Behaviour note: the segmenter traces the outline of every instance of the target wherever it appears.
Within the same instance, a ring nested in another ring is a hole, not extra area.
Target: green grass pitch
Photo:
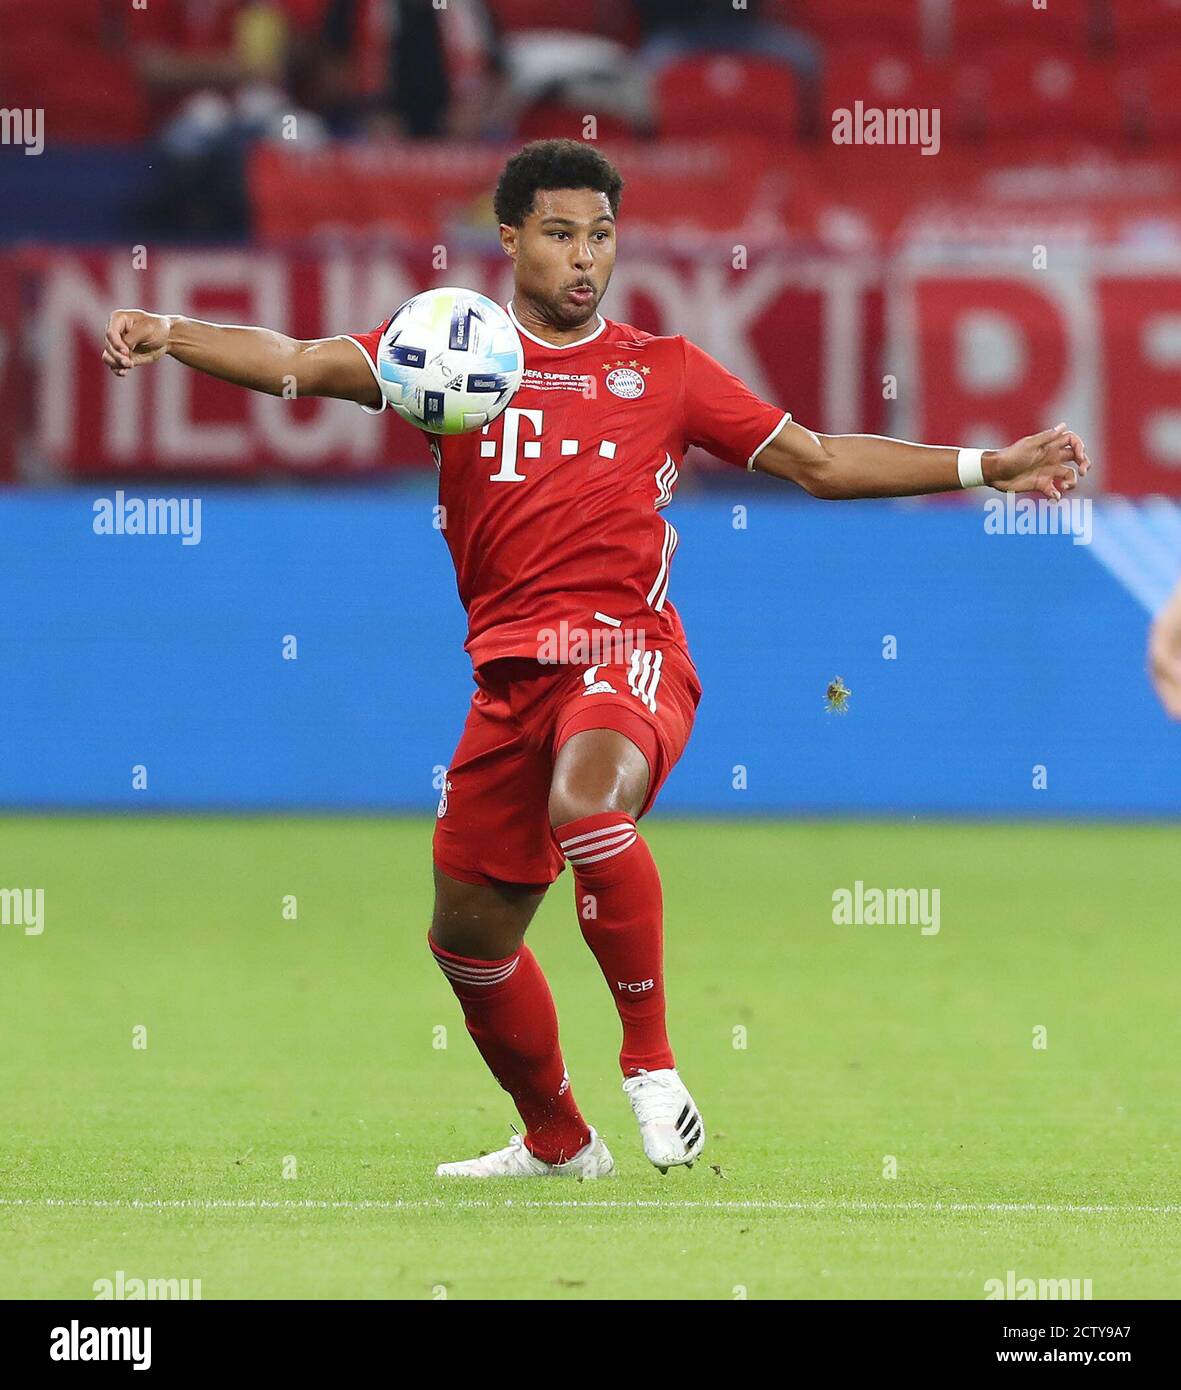
[[[40,818],[0,820],[0,885],[45,888],[45,931],[0,926],[0,1296],[89,1298],[98,1278],[200,1278],[203,1297],[604,1298],[983,1298],[988,1278],[1090,1278],[1095,1299],[1181,1294],[1181,1131],[1177,975],[1181,858],[1170,826],[650,821],[646,830],[665,879],[671,1029],[680,1064],[712,1134],[704,1163],[663,1177],[645,1162],[617,1074],[618,1025],[607,990],[577,930],[568,874],[552,890],[529,935],[554,987],[575,1094],[614,1152],[620,1175],[608,1183],[440,1183],[432,1165],[506,1143],[513,1107],[482,1067],[449,990],[427,954],[430,819]],[[833,925],[832,893],[859,878],[867,885],[940,888],[940,928]],[[298,920],[283,919],[284,896],[296,895]]]

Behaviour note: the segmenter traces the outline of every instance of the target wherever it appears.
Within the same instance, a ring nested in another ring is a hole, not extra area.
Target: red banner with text
[[[603,308],[608,315],[659,333],[685,333],[768,399],[819,432],[887,432],[932,442],[994,446],[1066,417],[1087,436],[1101,487],[1126,494],[1181,493],[1181,262],[1150,271],[1095,255],[1065,269],[1017,271],[924,262],[738,254],[622,258]],[[505,258],[476,252],[440,266],[432,256],[350,250],[315,254],[230,250],[159,251],[140,267],[126,251],[35,251],[0,258],[0,476],[31,480],[169,473],[241,478],[276,476],[362,477],[431,464],[417,433],[388,413],[376,418],[338,401],[276,399],[247,392],[165,362],[118,380],[100,364],[102,330],[111,308],[139,306],[224,322],[260,324],[303,338],[370,329],[413,292],[439,282],[470,285],[505,301],[511,293],[511,269]]]

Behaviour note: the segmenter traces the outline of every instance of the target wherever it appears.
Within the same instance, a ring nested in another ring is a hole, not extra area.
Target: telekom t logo
[[[541,410],[510,408],[503,413],[503,428],[498,471],[488,476],[491,482],[511,482],[526,481],[525,476],[517,468],[518,459],[539,459],[541,455],[541,442],[544,414]],[[576,456],[582,448],[582,441],[572,438],[563,438],[558,443],[558,450],[562,458]],[[617,441],[600,440],[597,451],[599,458],[610,461],[616,458]],[[480,444],[481,458],[495,459],[497,455],[497,441],[486,437]],[[531,427],[533,437],[521,439],[521,421]],[[490,427],[484,425],[482,433],[487,434]]]
[[[524,410],[510,407],[505,411],[499,469],[489,477],[491,482],[525,481],[525,477],[516,469],[521,420],[525,420],[532,428],[535,437],[523,440],[520,447],[520,457],[534,459],[540,457],[541,447],[539,438],[543,423],[543,412],[539,410]],[[495,458],[497,451],[496,441],[492,439],[482,440],[480,447],[481,457]]]

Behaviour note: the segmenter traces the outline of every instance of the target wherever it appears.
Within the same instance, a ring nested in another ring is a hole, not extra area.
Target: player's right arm
[[[149,364],[167,355],[186,365],[231,383],[273,395],[319,396],[348,400],[373,408],[380,406],[381,396],[371,364],[355,342],[342,338],[298,340],[268,329],[214,324],[176,315],[161,315],[133,309],[114,311],[108,321],[102,360],[120,378],[134,367]]]

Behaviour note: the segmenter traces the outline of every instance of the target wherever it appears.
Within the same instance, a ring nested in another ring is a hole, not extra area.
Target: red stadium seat
[[[1179,64],[1177,50],[1150,53],[1144,57],[1121,65],[1120,72],[1125,100],[1130,113],[1132,132],[1139,137],[1154,140],[1174,140],[1181,136],[1181,81],[1178,77]]]
[[[56,36],[63,46],[98,43],[103,23],[103,7],[92,0],[55,0],[49,5],[42,0],[0,0],[0,31],[4,36],[4,46],[17,37],[24,37],[39,33]]]
[[[655,78],[655,107],[659,134],[665,138],[719,137],[757,133],[771,139],[794,140],[798,127],[799,99],[796,77],[787,65],[742,53],[709,55],[693,54],[680,58],[660,69]]]
[[[982,45],[1010,42],[1052,45],[1081,52],[1089,47],[1095,37],[1093,26],[1095,7],[1092,0],[1050,0],[1044,9],[1035,9],[1030,0],[953,0],[951,7],[953,53],[970,56]]]
[[[1109,62],[1073,55],[1038,44],[1013,43],[991,47],[959,65],[958,82],[964,100],[973,110],[982,134],[990,138],[1029,138],[1033,133],[1058,131],[1075,138],[1109,142],[1118,140],[1126,128],[1124,103],[1117,73]]]
[[[46,138],[83,142],[132,141],[144,138],[149,128],[146,99],[131,62],[124,54],[107,52],[70,42],[69,38],[33,29],[4,44],[0,59],[0,83],[6,105],[45,109]]]
[[[1108,7],[1112,37],[1121,56],[1136,57],[1150,49],[1165,45],[1181,49],[1181,0],[1112,0]]]
[[[130,10],[108,12],[92,0],[55,0],[51,5],[39,0],[0,0],[0,101],[6,106],[45,109],[46,139],[101,142],[140,140],[148,131],[146,100],[133,64],[121,45],[121,24],[129,23]]]
[[[760,11],[761,17],[801,29],[819,38],[832,48],[852,42],[877,41],[918,48],[922,38],[922,0],[766,0]]]
[[[523,141],[556,138],[563,138],[581,141],[586,138],[584,127],[586,113],[557,102],[538,102],[525,109],[516,126],[516,136]],[[638,132],[624,120],[608,113],[596,115],[595,140],[614,140],[635,138]]]
[[[839,109],[852,110],[859,99],[868,107],[914,107],[947,109],[950,102],[949,73],[945,67],[928,63],[906,52],[892,47],[864,45],[856,48],[839,50],[833,54],[825,72],[823,87],[825,124],[830,121],[832,112]]]

